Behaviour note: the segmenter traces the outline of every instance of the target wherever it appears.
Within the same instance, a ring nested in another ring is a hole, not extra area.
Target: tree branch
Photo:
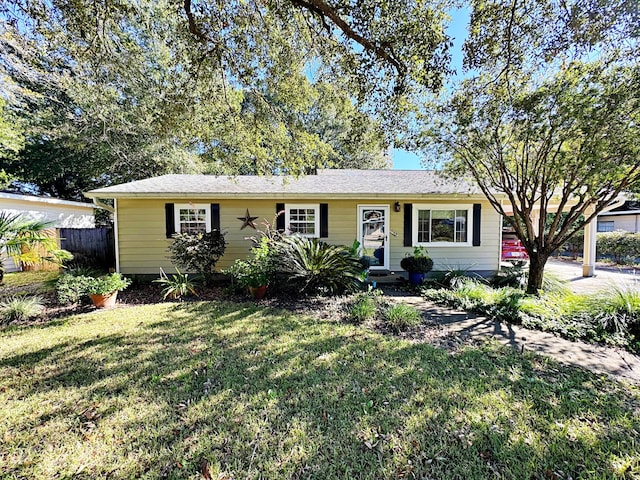
[[[399,75],[404,76],[407,72],[407,66],[395,56],[391,47],[384,48],[363,36],[357,32],[330,6],[322,0],[290,0],[292,4],[305,9],[319,16],[326,30],[330,30],[326,20],[327,18],[340,29],[346,37],[361,45],[365,50],[374,54],[379,58],[391,64],[396,70]]]

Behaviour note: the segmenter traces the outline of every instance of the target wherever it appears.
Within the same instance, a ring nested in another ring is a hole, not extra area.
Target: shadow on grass
[[[109,478],[193,478],[206,460],[214,477],[259,478],[375,479],[386,478],[548,478],[609,477],[640,474],[640,458],[633,448],[640,439],[640,417],[637,393],[588,373],[490,344],[480,348],[464,348],[454,356],[441,349],[387,337],[356,327],[323,322],[249,304],[193,303],[156,305],[129,309],[124,319],[95,315],[59,326],[49,345],[30,345],[0,360],[0,399],[7,404],[0,427],[7,423],[9,453],[29,444],[27,457],[1,456],[0,476]]]

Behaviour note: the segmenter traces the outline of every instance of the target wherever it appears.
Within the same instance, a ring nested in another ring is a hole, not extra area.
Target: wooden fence
[[[101,227],[97,228],[89,228],[81,229],[63,228],[59,229],[60,247],[72,253],[78,262],[99,266],[105,268],[115,268],[115,245],[113,228],[108,227]]]

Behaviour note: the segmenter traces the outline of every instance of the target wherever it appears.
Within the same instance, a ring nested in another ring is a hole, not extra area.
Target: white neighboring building
[[[40,197],[0,192],[0,212],[7,212],[11,214],[21,214],[30,219],[51,223],[51,228],[95,228],[94,209],[95,205],[86,203],[64,200],[48,197]],[[4,264],[7,272],[20,270],[11,259],[7,259]]]

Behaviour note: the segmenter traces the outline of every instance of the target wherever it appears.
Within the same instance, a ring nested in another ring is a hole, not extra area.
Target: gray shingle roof
[[[318,171],[317,175],[309,175],[297,178],[286,176],[238,176],[234,177],[206,175],[171,174],[93,190],[86,193],[87,197],[104,198],[119,197],[222,196],[239,197],[243,196],[254,197],[319,196],[350,197],[354,196],[409,195],[478,195],[482,193],[473,182],[447,178],[433,171],[419,170],[349,170],[327,169]]]

